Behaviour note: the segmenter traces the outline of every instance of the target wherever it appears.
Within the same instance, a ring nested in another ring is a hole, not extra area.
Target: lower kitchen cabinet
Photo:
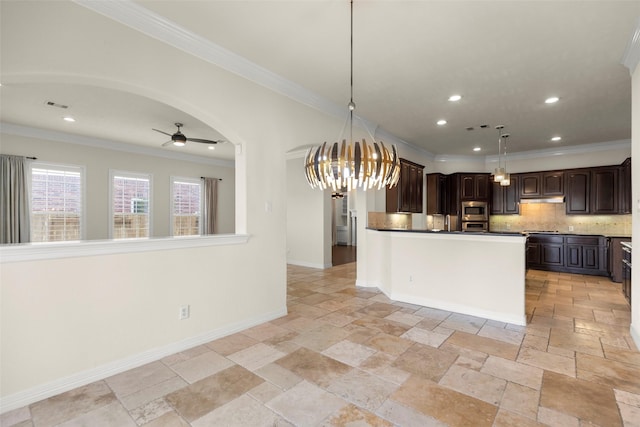
[[[588,236],[541,234],[529,235],[527,250],[527,267],[536,269],[572,273],[594,275],[608,276],[608,239],[603,236]]]

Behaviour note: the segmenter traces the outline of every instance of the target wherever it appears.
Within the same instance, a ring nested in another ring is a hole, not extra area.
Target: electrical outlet
[[[190,316],[190,306],[188,305],[184,305],[179,307],[179,320],[184,320],[189,318]]]
[[[574,231],[574,227],[572,226],[568,226],[568,231]]]

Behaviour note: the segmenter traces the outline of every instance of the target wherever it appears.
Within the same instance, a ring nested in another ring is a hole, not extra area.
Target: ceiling
[[[640,1],[441,1],[363,0],[354,2],[354,97],[356,113],[396,137],[437,156],[474,156],[495,155],[497,148],[496,125],[505,125],[510,136],[510,153],[624,140],[631,138],[631,84],[629,70],[620,63],[640,16]],[[134,2],[168,22],[227,49],[343,108],[349,101],[349,2],[345,0],[167,1],[140,0]],[[27,84],[2,86],[0,121],[157,147],[169,138],[150,129],[157,128],[173,133],[175,121],[183,122],[186,137],[221,139],[225,137],[198,120],[167,105],[124,92],[71,84]],[[182,150],[204,156],[233,157],[232,144],[221,144],[213,152],[201,144],[190,144]],[[63,110],[44,105],[47,100],[69,105],[78,120],[71,124],[59,120]],[[561,98],[556,104],[545,104],[544,100],[552,95]],[[463,95],[459,102],[447,101],[452,94]],[[80,23],[68,22],[68,26],[77,25],[79,34],[85,29]],[[561,142],[550,142],[551,136],[562,136]],[[3,15],[12,12],[3,1]],[[448,121],[443,127],[435,124],[440,118]],[[475,146],[482,149],[478,154],[471,151]]]

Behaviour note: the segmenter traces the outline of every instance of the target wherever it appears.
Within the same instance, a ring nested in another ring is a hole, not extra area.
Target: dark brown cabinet
[[[564,196],[564,171],[549,171],[547,172],[539,172],[518,174],[514,175],[520,179],[520,198],[532,198],[550,196]]]
[[[595,168],[591,170],[591,214],[615,214],[619,213],[619,187],[618,180],[620,171],[620,167],[603,167],[599,168]]]
[[[574,269],[601,270],[604,273],[608,273],[607,262],[604,255],[607,245],[605,237],[579,236],[565,236],[566,263],[566,267]]]
[[[490,186],[489,181],[489,174],[485,173],[480,174],[459,174],[460,196],[460,201],[488,201],[489,199]]]
[[[612,281],[619,283],[623,282],[623,249],[622,242],[630,242],[632,238],[628,237],[611,237],[609,244],[609,275]]]
[[[538,197],[542,195],[541,178],[540,173],[527,173],[525,174],[518,174],[521,182],[520,189],[520,196],[524,198],[525,197]]]
[[[400,159],[401,163],[401,169],[399,181],[395,187],[386,190],[386,212],[392,212],[423,213],[423,174],[424,166],[409,161],[405,159]]]
[[[431,215],[440,214],[444,215],[449,213],[448,192],[448,178],[446,175],[439,173],[426,174],[427,185],[426,204],[426,211],[427,215]]]
[[[566,194],[566,214],[590,214],[590,194],[591,188],[590,183],[591,175],[589,170],[580,169],[578,170],[571,170],[565,171],[565,175],[567,187]]]
[[[547,172],[541,172],[542,192],[542,196],[564,196],[564,171],[551,171]]]
[[[500,183],[492,182],[492,200],[490,212],[493,215],[500,215],[519,214],[520,175],[512,174],[510,178],[510,186],[501,186]]]
[[[632,212],[631,180],[631,158],[627,158],[620,167],[620,182],[619,189],[620,187],[619,198],[619,210],[621,214],[631,214]]]
[[[568,235],[536,234],[529,236],[527,246],[527,267],[545,270],[572,273],[608,276],[608,238],[601,236],[584,236]]]

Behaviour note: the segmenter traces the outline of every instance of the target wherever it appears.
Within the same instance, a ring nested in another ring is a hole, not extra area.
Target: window
[[[84,173],[83,168],[75,166],[34,163],[30,167],[31,203],[31,242],[42,242],[78,240],[83,238],[84,227],[83,220],[83,189]]]
[[[200,179],[171,177],[171,183],[172,215],[171,228],[172,226],[171,235],[176,236],[201,235],[202,192],[202,182]]]
[[[151,175],[117,171],[110,171],[111,193],[111,237],[115,239],[136,238],[148,238],[151,234],[151,219],[150,215],[151,197]]]

